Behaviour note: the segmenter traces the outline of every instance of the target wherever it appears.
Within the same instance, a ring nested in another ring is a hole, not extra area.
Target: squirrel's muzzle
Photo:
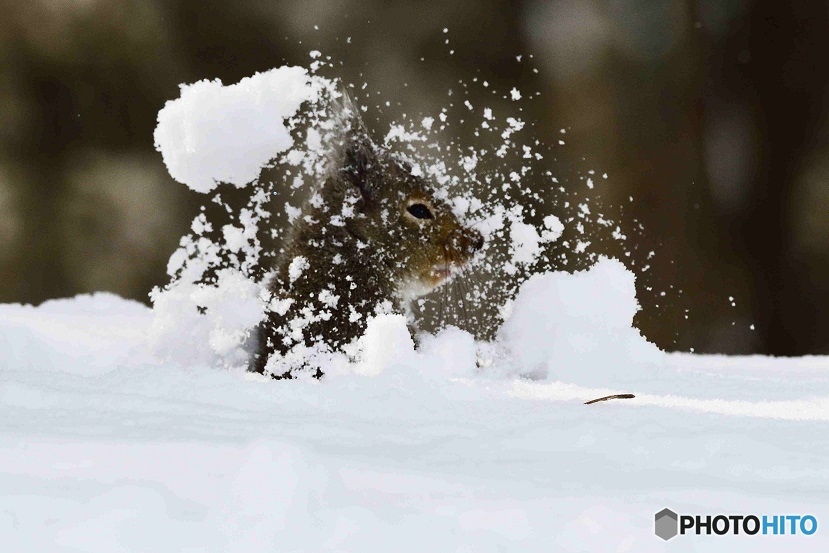
[[[478,251],[482,249],[484,244],[484,239],[480,232],[471,229],[473,236],[470,246],[471,250],[472,248],[473,253]]]
[[[484,243],[484,239],[479,231],[472,229],[458,229],[449,234],[447,241],[447,245],[453,250],[466,257],[470,257],[483,248]]]

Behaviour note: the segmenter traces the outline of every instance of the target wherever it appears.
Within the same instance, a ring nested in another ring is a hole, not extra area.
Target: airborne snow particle
[[[309,261],[305,257],[301,256],[296,256],[292,261],[289,266],[289,279],[291,283],[295,282],[310,265]]]

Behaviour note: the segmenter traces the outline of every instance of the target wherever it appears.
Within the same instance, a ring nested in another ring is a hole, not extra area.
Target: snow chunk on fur
[[[304,101],[312,99],[316,93],[306,69],[299,67],[281,67],[243,79],[236,84],[224,86],[220,80],[204,80],[188,85],[181,85],[181,94],[178,99],[167,102],[158,115],[158,123],[154,133],[155,147],[161,153],[171,177],[196,191],[206,193],[214,189],[219,182],[229,182],[240,188],[257,178],[261,168],[278,153],[287,150],[294,143],[284,123],[285,119],[294,115]]]

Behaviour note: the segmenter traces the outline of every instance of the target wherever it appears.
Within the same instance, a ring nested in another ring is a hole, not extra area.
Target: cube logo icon
[[[667,541],[677,535],[678,531],[678,515],[669,509],[666,508],[655,514],[655,535]]]

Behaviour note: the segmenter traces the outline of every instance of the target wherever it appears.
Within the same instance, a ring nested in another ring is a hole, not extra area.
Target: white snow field
[[[663,354],[648,346],[616,309],[632,300],[632,283],[619,263],[607,261],[586,275],[538,275],[521,293],[533,293],[534,284],[546,292],[534,302],[517,301],[501,340],[495,365],[483,372],[475,367],[475,343],[460,330],[445,331],[414,351],[401,318],[381,317],[368,330],[359,362],[320,380],[273,381],[203,364],[177,365],[156,356],[147,340],[154,316],[149,308],[105,293],[49,302],[40,306],[0,305],[0,533],[4,551],[162,552],[405,551],[825,551],[829,543],[823,526],[829,518],[829,434],[829,358],[777,359]],[[812,536],[679,536],[665,543],[654,535],[653,515],[664,507],[688,514],[813,514],[820,524]],[[539,381],[510,376],[513,365],[528,362],[548,375]],[[583,406],[585,400],[621,391],[638,397]],[[604,297],[579,305],[596,285]],[[523,333],[532,318],[538,323],[534,333]]]
[[[201,215],[170,261],[171,284],[152,293],[153,308],[104,293],[47,302],[39,306],[0,305],[0,553],[97,552],[470,552],[829,551],[829,515],[829,358],[782,359],[663,354],[631,326],[637,306],[633,275],[618,261],[602,258],[591,270],[576,274],[539,273],[522,284],[493,343],[477,343],[470,334],[452,327],[413,346],[403,315],[377,315],[351,353],[321,356],[325,377],[278,381],[245,373],[244,336],[263,317],[265,302],[245,266],[259,255],[256,229],[266,194],[255,194],[252,207],[222,229],[224,244],[207,240],[209,223]],[[289,163],[310,172],[321,140],[309,131],[303,153],[284,126],[301,104],[332,83],[301,70],[282,68],[224,87],[218,81],[182,87],[182,97],[160,112],[155,141],[174,177],[205,193],[224,182],[243,187],[274,154],[284,152]],[[813,515],[819,524],[813,535],[683,535],[666,542],[654,535],[654,514],[666,507],[690,515]],[[529,265],[560,232],[560,223],[550,217],[539,231],[521,221],[521,207],[488,214],[512,226],[512,263]],[[200,281],[206,271],[244,250],[244,261],[219,271],[215,285]],[[505,147],[522,147],[509,137],[524,125],[514,120],[504,132]],[[629,392],[637,397],[583,405],[589,399]],[[456,205],[487,205],[465,199]]]

